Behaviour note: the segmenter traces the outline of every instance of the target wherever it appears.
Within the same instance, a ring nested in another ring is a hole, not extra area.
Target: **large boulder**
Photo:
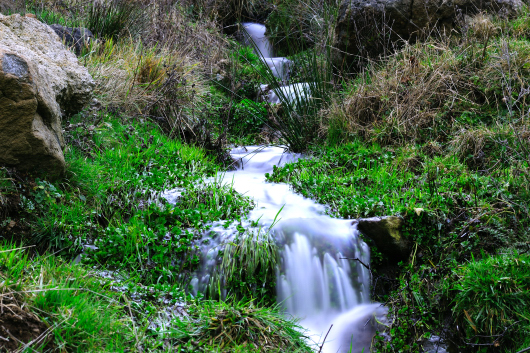
[[[62,174],[66,168],[62,150],[64,143],[61,128],[61,119],[64,114],[77,113],[90,100],[94,82],[86,68],[79,65],[76,56],[66,48],[53,30],[36,19],[18,15],[6,16],[0,15],[0,164],[16,166],[20,170],[41,169],[55,175]]]
[[[450,30],[467,15],[471,15],[484,10],[497,12],[510,17],[519,13],[524,8],[522,0],[381,0],[342,0],[335,30],[335,45],[337,49],[337,64],[342,65],[363,62],[369,58],[373,59],[381,55],[391,54],[398,40],[415,40],[422,30],[432,28],[436,26],[443,29]]]

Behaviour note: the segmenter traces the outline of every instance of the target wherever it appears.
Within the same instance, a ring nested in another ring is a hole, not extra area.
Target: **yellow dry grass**
[[[125,38],[115,41],[111,39],[96,41],[89,49],[87,54],[82,58],[96,82],[95,94],[104,106],[119,108],[123,113],[148,116],[158,119],[162,118],[173,128],[175,124],[193,125],[194,111],[199,111],[208,86],[206,81],[208,76],[216,69],[216,64],[225,58],[227,42],[221,35],[213,23],[209,21],[190,23],[179,7],[161,2],[151,2],[145,5],[149,20],[148,31],[140,38]]]
[[[405,46],[403,50],[382,62],[373,64],[365,73],[354,80],[346,94],[336,99],[322,115],[326,117],[323,127],[330,135],[357,136],[384,144],[398,144],[419,143],[428,141],[447,142],[460,130],[468,128],[468,122],[462,122],[462,115],[474,116],[476,120],[473,124],[480,124],[485,115],[496,121],[495,111],[503,112],[512,118],[515,125],[527,126],[529,121],[527,103],[527,93],[522,89],[530,84],[530,43],[526,40],[502,35],[499,25],[482,13],[470,20],[465,36],[452,36],[438,35],[425,42]]]

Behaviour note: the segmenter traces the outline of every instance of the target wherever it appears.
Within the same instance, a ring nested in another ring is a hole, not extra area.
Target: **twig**
[[[515,353],[521,353],[525,352],[530,351],[530,347],[526,348]]]
[[[530,251],[530,246],[527,242],[525,245],[526,245],[527,249],[523,252],[518,255],[520,255],[524,254]]]
[[[0,253],[9,252],[17,250],[20,250],[32,247],[36,246],[35,245],[31,245],[29,246],[28,246],[12,249],[0,251]]]
[[[503,338],[507,331],[512,327],[520,322],[521,321],[517,321],[507,327],[505,327],[505,329],[501,334],[485,336],[483,335],[477,335],[473,336],[470,340],[476,337],[487,338],[491,338],[496,337],[494,341],[491,343],[481,343],[483,344],[477,343],[472,343],[466,342],[467,345],[476,346],[494,346],[498,343],[501,338]],[[530,350],[530,347],[527,349]]]
[[[328,330],[327,334],[326,334],[322,343],[319,349],[318,353],[321,353],[326,340],[333,326],[333,324],[331,324],[330,328]]]

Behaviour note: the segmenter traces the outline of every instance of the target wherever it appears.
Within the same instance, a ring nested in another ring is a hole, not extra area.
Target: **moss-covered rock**
[[[378,250],[391,262],[398,262],[405,259],[409,256],[411,248],[410,243],[401,233],[402,219],[398,217],[391,216],[389,217],[376,217],[361,219],[355,221],[360,232],[372,240],[375,244]]]

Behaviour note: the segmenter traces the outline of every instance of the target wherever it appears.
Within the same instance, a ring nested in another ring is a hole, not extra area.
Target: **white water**
[[[286,83],[289,78],[290,73],[293,68],[293,62],[285,57],[273,57],[273,48],[265,34],[266,30],[265,25],[254,23],[243,23],[245,31],[245,44],[250,45],[254,42],[255,49],[256,53],[269,68],[274,76]],[[298,96],[299,101],[306,100],[310,97],[310,88],[308,83],[298,83],[275,88],[269,91],[267,85],[261,88],[268,102],[272,104],[276,104],[281,103],[281,97],[290,102],[296,102]]]
[[[278,95],[280,90],[282,95],[290,102],[295,103],[301,103],[307,100],[311,93],[310,87],[308,83],[298,83],[280,87],[279,89],[273,90],[268,93],[268,102],[274,104],[281,103],[282,98]],[[301,102],[297,102],[298,99]]]
[[[280,219],[271,231],[280,249],[281,262],[277,272],[277,286],[278,302],[282,303],[286,311],[301,319],[301,324],[309,330],[309,335],[314,342],[321,343],[328,329],[333,325],[323,349],[326,353],[347,352],[360,352],[368,352],[374,332],[374,314],[382,322],[387,310],[379,304],[371,304],[369,296],[369,271],[357,262],[350,259],[359,258],[365,265],[369,263],[369,248],[360,238],[357,230],[350,220],[334,219],[325,214],[325,207],[292,192],[287,184],[266,182],[265,173],[272,172],[273,166],[296,160],[300,156],[286,153],[280,147],[247,147],[232,150],[232,157],[240,162],[239,169],[224,175],[225,182],[231,183],[238,192],[253,198],[258,206],[249,215],[250,221],[258,221],[262,227],[268,228],[276,219]],[[231,240],[238,231],[233,227],[225,228],[219,224],[206,237],[209,241],[201,244],[204,256],[203,272],[194,282],[195,290],[204,290],[210,274],[218,263],[217,255],[218,245]],[[164,196],[170,200],[171,191]]]

